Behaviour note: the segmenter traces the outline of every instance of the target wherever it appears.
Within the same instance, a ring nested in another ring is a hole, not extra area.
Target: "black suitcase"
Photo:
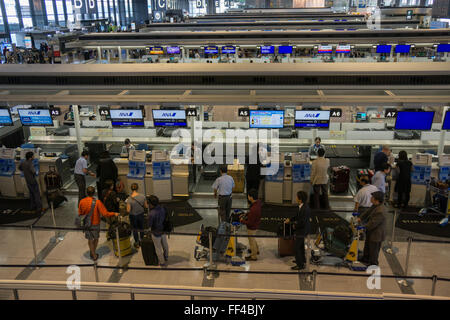
[[[347,192],[349,188],[350,174],[350,170],[348,167],[344,166],[341,166],[337,167],[332,167],[331,170],[331,192],[336,193],[343,193]]]
[[[151,265],[155,266],[159,265],[158,259],[153,241],[150,234],[145,234],[145,235],[141,241],[141,247],[142,255],[146,266],[147,265]]]

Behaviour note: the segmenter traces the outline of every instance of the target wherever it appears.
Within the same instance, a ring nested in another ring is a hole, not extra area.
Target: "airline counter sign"
[[[342,117],[342,109],[330,109],[330,117],[333,117],[338,118]]]

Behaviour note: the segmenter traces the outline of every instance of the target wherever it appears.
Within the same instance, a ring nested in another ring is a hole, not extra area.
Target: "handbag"
[[[77,215],[77,217],[75,219],[75,226],[84,230],[85,230],[89,229],[92,225],[91,217],[93,213],[95,207],[96,201],[97,200],[93,199],[91,209],[88,215],[83,216]]]
[[[144,214],[148,214],[148,208],[144,208],[146,207],[138,201],[133,197],[130,196],[131,200],[132,199],[141,206],[144,210]]]

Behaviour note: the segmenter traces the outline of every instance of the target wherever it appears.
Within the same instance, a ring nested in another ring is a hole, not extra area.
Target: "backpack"
[[[164,232],[169,233],[173,232],[174,228],[173,223],[173,217],[174,213],[173,210],[171,214],[169,214],[167,208],[163,207],[163,208],[165,212],[165,217],[163,223],[163,230]]]
[[[44,179],[45,184],[48,191],[59,189],[62,187],[62,181],[61,177],[57,172],[53,171],[50,171],[45,174]]]
[[[83,216],[78,215],[75,220],[75,224],[77,228],[81,228],[85,230],[88,230],[92,225],[91,217],[95,208],[96,201],[97,200],[93,199],[91,209],[88,215]]]

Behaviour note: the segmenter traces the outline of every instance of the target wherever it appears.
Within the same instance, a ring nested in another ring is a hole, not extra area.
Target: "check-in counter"
[[[244,193],[245,181],[244,165],[239,164],[239,163],[238,159],[234,159],[234,161],[233,165],[228,165],[227,170],[227,174],[231,176],[235,182],[235,186],[232,191],[234,193]]]
[[[189,197],[189,163],[190,163],[189,159],[175,159],[171,158],[172,178],[172,192],[173,196],[182,197]]]

